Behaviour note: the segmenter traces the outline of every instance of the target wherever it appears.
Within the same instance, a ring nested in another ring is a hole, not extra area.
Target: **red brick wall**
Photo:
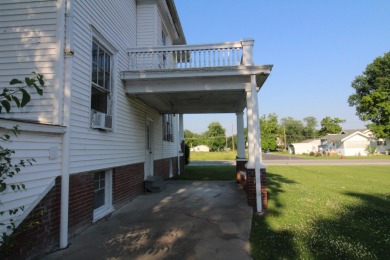
[[[174,158],[166,158],[154,161],[154,174],[155,176],[159,176],[164,180],[166,180],[170,178],[169,173],[169,168],[170,160],[172,159],[173,161],[172,166],[173,176],[177,175],[178,173],[177,161],[177,157],[172,157]]]
[[[94,186],[93,188],[94,180],[94,173],[82,173],[78,174],[74,174],[70,175],[69,186],[69,235],[70,237],[80,232],[91,224],[93,219],[93,206]]]
[[[30,213],[13,234],[12,245],[5,245],[0,248],[0,259],[23,259],[28,257],[32,257],[40,255],[45,252],[50,250],[58,244],[60,220],[61,178],[57,176],[55,183],[55,185],[37,205]]]
[[[130,200],[143,193],[144,189],[144,163],[135,164],[116,168],[115,168],[113,172],[113,204],[120,205]]]
[[[252,206],[255,210],[257,209],[256,198],[256,192],[255,173],[255,169],[247,169],[246,172],[247,179],[246,181],[246,185],[247,199],[248,205]],[[266,170],[267,169],[263,168],[261,170],[260,168],[261,174],[261,186],[262,202],[262,206],[264,212],[268,209],[267,192],[267,187]]]
[[[9,259],[32,258],[40,256],[58,246],[59,240],[60,217],[61,195],[61,177],[57,177],[55,186],[51,190],[32,211],[15,232],[14,246],[9,248],[0,247],[0,259]],[[69,238],[90,226],[93,220],[94,173],[70,174],[69,205]],[[144,163],[136,164],[115,168],[112,175],[113,187],[113,204],[116,204],[116,208],[143,193],[144,187]],[[169,168],[169,161],[163,161],[161,165]],[[30,224],[35,222],[39,223],[30,227]]]

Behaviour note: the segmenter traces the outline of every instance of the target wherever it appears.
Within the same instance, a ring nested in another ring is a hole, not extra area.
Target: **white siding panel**
[[[26,76],[31,75],[32,70],[44,74],[45,79],[51,79],[55,78],[54,73],[57,60],[57,37],[58,32],[57,25],[57,0],[37,1],[32,0],[26,1],[18,1],[2,0],[0,3],[0,84],[7,86],[10,80],[14,78],[22,79]],[[56,102],[56,88],[53,81],[49,83],[47,80],[44,89],[44,96],[33,95],[30,104],[25,109],[14,109],[12,114],[1,116],[32,120],[47,123],[52,123],[56,121],[53,111],[55,110]]]
[[[25,160],[29,158],[34,158],[35,162],[30,166],[27,162],[25,167],[21,167],[21,171],[6,181],[9,184],[15,184],[22,183],[26,186],[26,190],[14,191],[9,188],[1,194],[0,203],[0,211],[6,211],[24,206],[24,211],[19,211],[16,215],[12,215],[12,218],[16,220],[16,224],[19,224],[23,219],[35,206],[51,187],[55,178],[61,175],[62,153],[62,134],[23,131],[16,137],[12,136],[10,141],[0,143],[3,147],[15,150],[15,154],[12,156],[14,164],[20,160]],[[11,216],[7,213],[0,217],[2,222],[7,221]],[[56,150],[56,157],[50,157],[50,149]],[[0,128],[0,135],[4,134],[7,130]],[[5,231],[4,227],[0,227],[0,232]]]
[[[144,4],[137,6],[137,46],[153,46],[157,45],[155,32],[156,32],[156,4]]]

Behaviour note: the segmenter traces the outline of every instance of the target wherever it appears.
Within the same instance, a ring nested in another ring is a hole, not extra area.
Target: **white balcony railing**
[[[239,42],[234,42],[214,44],[188,45],[181,45],[154,47],[135,48],[129,49],[130,65],[130,70],[152,70],[175,69],[203,68],[208,67],[241,66],[239,65],[248,66],[253,65],[253,45],[254,41],[250,39],[251,40],[243,40]]]

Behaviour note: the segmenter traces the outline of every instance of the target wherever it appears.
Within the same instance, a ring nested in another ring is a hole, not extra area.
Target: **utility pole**
[[[283,125],[284,129],[284,151],[288,150],[287,149],[287,147],[286,134],[285,125]]]

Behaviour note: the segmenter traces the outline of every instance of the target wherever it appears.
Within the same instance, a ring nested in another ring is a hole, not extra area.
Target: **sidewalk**
[[[49,254],[43,259],[251,259],[250,254],[249,238],[251,226],[252,210],[246,203],[246,195],[239,185],[232,181],[167,181],[167,189],[159,193],[142,195],[115,212],[106,220],[99,222],[71,240],[70,248]]]

